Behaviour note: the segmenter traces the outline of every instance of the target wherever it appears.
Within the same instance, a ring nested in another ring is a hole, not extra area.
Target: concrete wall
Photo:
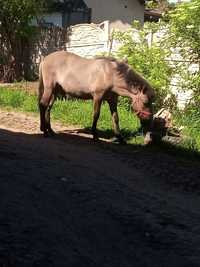
[[[36,70],[42,58],[52,52],[60,50],[65,50],[76,54],[85,57],[89,58],[109,52],[110,46],[109,22],[105,21],[99,24],[80,24],[66,28],[55,27],[47,28],[40,28],[40,34],[37,39],[31,41],[33,49],[32,48],[31,57]]]
[[[144,20],[144,4],[142,4],[137,0],[107,0],[109,1],[101,0],[84,0],[88,7],[92,9],[92,22],[95,23],[100,23],[101,21],[108,20],[110,21],[110,27],[113,28],[117,28],[123,30],[128,28],[131,24],[134,19],[139,20],[142,24]]]
[[[77,54],[81,56],[88,57],[93,57],[99,54],[101,54],[105,52],[108,52],[109,46],[109,23],[110,22],[106,21],[105,22],[98,24],[81,24],[73,26],[70,27],[70,31],[69,40],[66,44],[66,50]]]

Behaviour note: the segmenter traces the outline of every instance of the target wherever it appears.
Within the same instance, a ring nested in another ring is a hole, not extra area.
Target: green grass
[[[66,100],[57,100],[54,104],[51,112],[51,116],[53,120],[60,121],[66,125],[70,125],[79,126],[85,128],[90,128],[92,124],[92,114],[93,106],[92,101],[72,100],[64,101]],[[9,108],[13,108],[16,110],[26,112],[31,112],[38,113],[37,97],[19,89],[12,90],[8,88],[0,88],[0,107]],[[141,142],[141,137],[131,139],[132,134],[137,131],[140,125],[139,121],[133,113],[129,112],[121,106],[119,106],[118,111],[119,111],[120,125],[122,132],[127,138],[130,137],[130,142]],[[112,128],[111,116],[107,102],[102,105],[100,117],[98,121],[98,130],[102,131],[106,136],[110,137]]]
[[[72,125],[83,128],[91,128],[92,122],[92,112],[93,108],[92,101],[72,100],[64,101],[66,100],[57,100],[54,104],[51,114],[52,119],[63,123],[66,125]],[[178,125],[184,126],[183,133],[185,137],[178,145],[172,145],[164,143],[157,144],[167,150],[173,150],[173,152],[177,152],[183,154],[183,151],[188,152],[200,153],[200,116],[197,118],[193,118],[179,114],[175,120]],[[38,113],[37,96],[29,94],[21,89],[0,88],[0,108],[13,109],[19,111],[25,112]],[[123,136],[127,139],[129,144],[142,144],[144,139],[140,136],[134,136],[140,126],[139,121],[134,114],[130,112],[121,104],[119,104],[118,109],[120,121],[120,126]],[[110,111],[107,102],[102,105],[100,117],[98,121],[98,129],[102,137],[109,138],[113,136]]]
[[[176,120],[177,125],[183,127],[182,134],[186,137],[181,144],[184,148],[192,150],[198,152],[200,152],[200,113],[185,112],[185,113],[180,114],[180,113],[176,115],[175,122]]]
[[[85,101],[75,100],[63,101],[59,100],[55,102],[52,111],[52,117],[57,120],[61,121],[68,124],[78,125],[86,127],[91,127],[92,121],[92,114],[93,106],[92,101]],[[131,113],[120,107],[119,112],[121,128],[125,130],[132,131],[139,127],[139,122],[135,116]],[[107,103],[104,103],[101,108],[101,112],[100,117],[98,123],[98,128],[103,130],[107,130],[112,127],[111,122],[111,115]]]
[[[8,108],[12,108],[16,109],[20,111],[31,112],[37,112],[38,110],[37,104],[37,100],[36,96],[30,95],[27,93],[21,90],[11,90],[7,88],[0,88],[0,106],[3,107]]]

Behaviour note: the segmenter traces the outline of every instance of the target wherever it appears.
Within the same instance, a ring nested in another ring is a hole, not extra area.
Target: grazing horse
[[[86,59],[75,54],[64,51],[58,51],[46,56],[40,65],[39,90],[40,127],[46,137],[47,136],[53,134],[50,122],[50,111],[56,96],[61,88],[64,93],[73,97],[84,99],[93,99],[93,115],[92,132],[94,140],[98,139],[96,128],[100,112],[101,104],[103,100],[107,101],[109,105],[112,117],[113,127],[115,135],[119,141],[122,141],[119,125],[119,120],[117,110],[118,95],[128,97],[132,100],[132,107],[139,118],[145,130],[146,139],[149,139],[146,143],[151,140],[149,138],[151,129],[153,115],[152,112],[152,101],[154,97],[154,92],[149,83],[131,68],[127,63],[108,57],[99,57],[92,59]]]

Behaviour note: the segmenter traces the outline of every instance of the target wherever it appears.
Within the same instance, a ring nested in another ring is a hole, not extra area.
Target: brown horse
[[[44,137],[53,134],[50,122],[50,111],[58,91],[62,88],[63,92],[74,97],[85,99],[93,99],[93,119],[92,130],[93,138],[97,139],[96,125],[99,117],[101,104],[103,100],[107,101],[109,105],[112,117],[113,127],[115,135],[122,142],[122,138],[120,133],[117,109],[118,96],[122,96],[129,97],[132,101],[132,106],[138,117],[140,118],[142,125],[145,125],[145,133],[148,138],[152,122],[152,100],[154,96],[154,91],[147,81],[138,74],[125,63],[112,58],[101,57],[92,59],[87,59],[65,51],[59,51],[51,54],[44,58],[40,65],[39,92],[39,97],[40,119],[41,124],[40,128],[44,133]]]

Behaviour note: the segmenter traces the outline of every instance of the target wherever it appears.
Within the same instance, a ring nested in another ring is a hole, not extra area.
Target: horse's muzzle
[[[141,120],[147,120],[151,119],[153,114],[151,113],[153,112],[145,111],[137,111],[136,114]]]

